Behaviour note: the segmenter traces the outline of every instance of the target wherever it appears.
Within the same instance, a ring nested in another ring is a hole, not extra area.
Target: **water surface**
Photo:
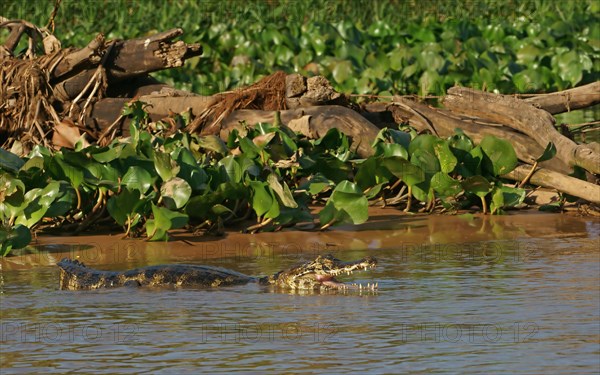
[[[467,220],[455,217],[397,216],[382,212],[372,222],[354,229],[347,227],[327,232],[233,235],[218,240],[180,236],[168,244],[126,241],[104,236],[39,238],[37,252],[27,252],[0,260],[1,325],[0,354],[2,373],[60,373],[80,371],[87,373],[212,373],[225,372],[262,373],[474,373],[515,374],[565,373],[596,374],[600,371],[600,223],[596,220],[557,215],[525,214]],[[277,292],[254,284],[208,290],[196,289],[121,289],[75,292],[58,290],[58,270],[53,264],[63,256],[76,257],[93,266],[109,270],[161,263],[189,263],[218,265],[253,275],[269,274],[313,257],[318,253],[331,253],[346,260],[374,254],[381,262],[376,270],[345,277],[345,281],[379,281],[378,293],[293,294]]]

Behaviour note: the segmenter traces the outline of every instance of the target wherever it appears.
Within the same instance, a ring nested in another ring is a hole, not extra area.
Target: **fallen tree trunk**
[[[160,70],[182,66],[185,60],[202,54],[202,48],[200,44],[187,44],[181,40],[174,42],[171,40],[184,34],[182,29],[178,28],[152,35],[152,36],[116,42],[107,64],[108,75],[117,81],[128,78],[141,75]]]
[[[325,135],[330,129],[335,128],[352,138],[351,150],[355,151],[362,158],[367,157],[373,154],[372,143],[375,139],[380,129],[356,112],[348,108],[340,106],[315,106],[311,107],[280,111],[281,122],[296,131],[314,140]],[[242,129],[242,121],[251,126],[260,122],[273,123],[275,114],[273,111],[248,110],[237,110],[225,118],[221,124],[220,137],[225,140],[233,129]]]
[[[187,44],[182,41],[171,41],[184,33],[182,29],[173,29],[168,31],[147,37],[122,41],[115,41],[110,44],[102,43],[101,47],[97,46],[104,38],[98,35],[83,51],[76,51],[67,56],[71,61],[67,59],[64,63],[57,66],[56,78],[71,76],[62,82],[54,82],[54,86],[59,89],[61,99],[67,101],[76,98],[84,89],[95,73],[95,66],[101,62],[90,58],[99,54],[104,54],[102,59],[109,85],[113,85],[123,80],[148,74],[155,71],[182,66],[186,59],[202,54],[202,47],[198,44]],[[86,59],[92,66],[86,65]],[[83,65],[84,69],[77,69]]]
[[[558,92],[546,94],[540,94],[523,100],[529,103],[552,114],[557,114],[575,110],[592,106],[600,103],[600,81],[594,83]]]
[[[304,118],[305,126],[298,121],[293,129],[312,139],[319,138],[332,128],[336,128],[353,139],[353,147],[360,157],[366,157],[372,154],[371,144],[377,135],[380,129],[356,112],[348,108],[340,106],[314,106],[280,111],[281,122],[286,125],[293,121]],[[197,116],[217,100],[213,97],[197,96],[175,97],[148,95],[137,99],[149,105],[145,108],[152,120],[156,121],[166,117],[171,113],[179,113],[190,110],[193,116]],[[119,98],[107,98],[96,103],[86,121],[93,122],[96,128],[105,131],[118,120],[118,133],[126,137],[129,133],[127,128],[128,120],[124,118],[119,119],[123,106],[131,99]],[[275,111],[241,109],[234,111],[223,119],[219,124],[219,134],[222,139],[226,140],[231,130],[236,129],[241,130],[243,121],[249,126],[253,126],[258,123],[273,123]],[[200,135],[214,134],[214,127],[200,130]]]
[[[430,130],[444,137],[454,134],[455,129],[460,128],[477,143],[487,134],[508,140],[512,143],[519,159],[526,163],[530,163],[544,152],[544,148],[525,135],[503,126],[485,126],[456,118],[453,113],[443,109],[432,108],[424,104],[398,97],[392,103],[376,103],[370,106],[371,110],[401,112],[402,119],[396,119],[397,123],[406,120],[417,129],[423,131]],[[280,113],[284,124],[303,115],[311,115],[313,128],[302,133],[307,136],[326,133],[329,119],[341,119],[345,117],[349,119],[340,122],[345,130],[341,130],[364,145],[372,143],[379,128],[354,111],[338,106],[317,106],[296,110],[285,110]],[[173,89],[166,89],[164,93],[155,93],[138,97],[139,100],[148,104],[147,111],[153,120],[158,120],[167,116],[171,113],[179,113],[189,110],[195,118],[217,101],[217,97],[195,96],[171,96]],[[114,123],[119,116],[123,107],[131,99],[121,98],[107,98],[97,102],[87,121],[95,121],[98,128],[103,129]],[[244,121],[250,125],[260,122],[272,122],[274,118],[274,111],[249,110],[235,110],[219,124],[219,134],[225,139],[232,128],[239,128],[238,123]],[[559,159],[555,158],[541,163],[542,167],[567,174],[572,172],[571,168]],[[127,136],[127,120],[123,118],[123,134]],[[360,152],[363,156],[369,154],[368,148],[360,148]],[[201,134],[213,134],[201,129]],[[361,128],[367,131],[356,131]]]
[[[256,83],[248,87],[229,92],[213,95],[214,101],[197,117],[187,127],[188,132],[201,132],[205,134],[219,134],[222,121],[234,111],[242,109],[268,110],[275,111],[323,105],[349,105],[345,96],[335,91],[329,82],[323,76],[316,76],[307,78],[298,74],[287,75],[282,71],[278,71],[262,79]]]
[[[121,82],[132,82],[137,77],[146,77],[149,72],[181,66],[186,59],[202,54],[202,47],[198,44],[191,44],[171,40],[183,34],[182,29],[174,29],[147,37],[123,41],[119,40],[107,42],[102,34],[97,35],[87,46],[79,50],[61,49],[59,41],[52,35],[25,21],[0,19],[0,28],[7,27],[12,32],[5,44],[0,47],[0,76],[2,80],[0,93],[0,144],[9,147],[15,139],[20,139],[25,151],[37,143],[49,144],[48,140],[53,138],[55,129],[64,119],[81,128],[89,127],[86,131],[93,138],[97,123],[87,124],[84,120],[95,102],[105,97],[108,91],[119,92],[118,88],[109,91],[109,87],[118,87]],[[14,50],[23,35],[29,35],[29,47],[24,56],[14,56]],[[45,55],[35,56],[42,43]],[[34,128],[40,139],[31,135]]]
[[[448,94],[443,100],[444,106],[453,112],[470,116],[474,116],[511,127],[529,136],[541,146],[545,148],[547,144],[551,142],[556,146],[558,158],[570,166],[579,166],[595,174],[600,173],[600,155],[587,145],[578,145],[571,140],[561,135],[554,127],[554,119],[549,113],[519,99],[509,96],[489,93],[465,88],[455,87],[448,90]]]
[[[101,61],[101,51],[105,43],[105,39],[103,34],[98,34],[86,47],[69,53],[57,63],[56,67],[51,70],[50,81],[52,82],[56,82],[65,75],[80,71],[87,66],[93,66],[99,64]]]
[[[544,148],[537,144],[532,142],[531,138],[523,134],[517,132],[509,128],[497,126],[483,126],[457,119],[452,114],[447,111],[442,109],[432,108],[424,104],[419,103],[399,97],[395,97],[393,102],[387,105],[401,104],[405,107],[409,107],[418,112],[422,117],[417,116],[401,107],[396,108],[400,111],[402,111],[412,126],[420,130],[427,130],[432,126],[439,135],[445,137],[453,135],[456,129],[461,129],[478,144],[486,135],[491,135],[508,140],[512,144],[519,159],[528,164],[543,154]],[[552,159],[541,163],[542,166],[562,173],[571,173],[571,168],[565,163],[558,159]],[[428,125],[425,121],[429,121]]]
[[[596,184],[591,183],[572,177],[566,176],[562,174],[552,171],[546,169],[540,168],[533,173],[529,180],[531,184],[554,189],[586,200],[595,203],[600,204],[600,186]],[[502,177],[517,181],[522,181],[530,173],[532,165],[520,165],[515,169]]]

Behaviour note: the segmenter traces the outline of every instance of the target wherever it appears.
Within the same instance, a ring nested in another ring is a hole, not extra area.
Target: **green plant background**
[[[110,38],[135,38],[177,27],[184,28],[184,41],[202,43],[204,55],[187,61],[184,67],[154,74],[160,79],[181,88],[203,94],[211,94],[252,83],[278,69],[311,75],[318,73],[328,78],[339,91],[357,94],[444,94],[447,88],[456,84],[508,93],[551,92],[595,81],[600,78],[600,3],[593,0],[484,0],[472,1],[442,0],[337,1],[323,0],[291,1],[208,1],[204,0],[158,1],[136,1],[114,0],[85,1],[63,0],[57,15],[55,33],[65,46],[83,47],[100,31]],[[22,18],[40,25],[46,25],[53,6],[53,1],[34,0],[29,2],[2,2],[0,13],[9,18]]]

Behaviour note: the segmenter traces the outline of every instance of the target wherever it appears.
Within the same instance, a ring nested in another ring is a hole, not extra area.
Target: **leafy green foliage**
[[[485,136],[481,141],[480,146],[485,156],[483,160],[484,166],[487,172],[495,176],[499,176],[510,172],[516,167],[518,160],[515,152],[510,142],[493,136]]]
[[[357,224],[364,223],[368,218],[368,201],[361,189],[354,183],[346,180],[338,184],[331,195],[324,208],[319,214],[320,223],[324,225],[334,223],[342,223],[347,222]]]
[[[153,215],[153,219],[148,219],[146,223],[147,236],[150,240],[159,241],[163,240],[164,241],[168,240],[168,236],[167,232],[171,229],[183,228],[188,222],[188,217],[186,214],[170,210],[167,208],[156,206],[153,202],[151,205]]]
[[[191,59],[181,68],[156,73],[157,78],[180,88],[207,95],[250,84],[278,69],[291,73],[322,74],[341,92],[363,94],[442,94],[454,84],[499,91],[504,93],[554,91],[596,81],[599,75],[600,41],[599,37],[600,11],[597,1],[482,0],[470,2],[447,0],[426,2],[417,6],[403,1],[374,1],[368,0],[338,1],[273,1],[253,0],[225,5],[218,1],[189,0],[162,4],[113,0],[107,8],[105,1],[63,1],[56,17],[56,36],[67,46],[82,48],[99,32],[105,33],[108,39],[130,39],[178,27],[185,29],[184,41],[201,43],[205,51],[201,57]],[[22,18],[41,26],[46,25],[54,1],[17,2],[4,3],[3,15],[9,19]]]
[[[29,228],[21,224],[19,224],[11,228],[9,228],[2,226],[0,228],[0,256],[5,256],[13,249],[19,249],[24,247],[28,245],[31,240],[31,234]]]
[[[557,151],[555,144],[551,142],[550,141],[541,156],[534,161],[539,162],[543,162],[551,159],[556,155]]]
[[[106,147],[91,146],[74,151],[65,149],[57,152],[38,146],[23,160],[5,150],[0,161],[0,219],[2,223],[0,252],[5,255],[13,248],[23,247],[29,242],[32,228],[91,226],[97,219],[109,217],[129,235],[146,235],[150,241],[168,241],[170,230],[199,227],[214,231],[236,219],[254,215],[259,223],[251,229],[273,230],[282,226],[315,220],[309,212],[309,204],[326,201],[318,216],[321,228],[346,223],[360,224],[367,220],[369,200],[383,199],[408,187],[408,200],[399,200],[396,204],[406,202],[409,211],[412,197],[421,203],[421,210],[432,210],[439,201],[446,210],[480,203],[485,213],[488,203],[493,214],[521,204],[525,195],[524,190],[504,186],[498,176],[510,171],[517,164],[514,151],[508,142],[488,136],[477,146],[461,131],[445,140],[426,134],[406,133],[392,129],[383,129],[373,144],[374,154],[366,159],[354,159],[350,139],[336,129],[332,129],[320,139],[309,140],[282,125],[259,124],[231,133],[226,143],[212,136],[205,137],[179,132],[166,136],[150,123],[141,103],[129,104],[125,112],[134,117],[131,137],[116,140]],[[544,157],[552,156],[550,145]]]
[[[17,156],[1,148],[0,149],[0,164],[4,168],[10,171],[15,172],[19,170],[23,166],[24,162]]]

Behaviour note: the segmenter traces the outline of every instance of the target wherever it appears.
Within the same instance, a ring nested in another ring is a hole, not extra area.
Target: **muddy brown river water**
[[[599,374],[600,368],[600,220],[552,214],[526,213],[498,217],[398,216],[386,210],[374,213],[372,221],[359,227],[344,227],[325,232],[292,232],[249,235],[231,234],[219,239],[177,235],[168,243],[121,240],[117,236],[39,237],[35,248],[0,260],[0,296],[1,300],[0,362],[2,375],[17,373],[220,373],[382,373]],[[57,261],[66,256],[77,258],[92,266],[104,269],[121,269],[161,263],[187,263],[217,265],[253,275],[269,274],[325,252],[346,260],[372,255],[380,259],[377,269],[344,277],[345,281],[379,282],[378,293],[297,294],[277,292],[254,284],[214,289],[165,289],[127,288],[93,291],[59,291]]]

